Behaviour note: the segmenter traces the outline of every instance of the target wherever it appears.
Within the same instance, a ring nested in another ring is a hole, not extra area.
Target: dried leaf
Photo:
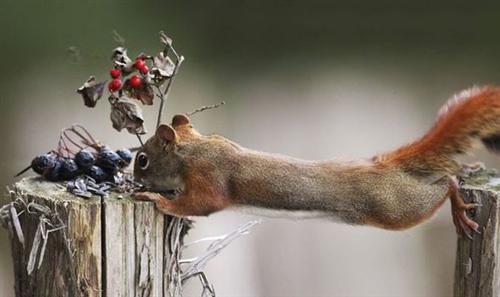
[[[118,68],[120,68],[124,75],[128,75],[130,73],[134,70],[133,65],[133,61],[128,57],[127,50],[126,48],[119,46],[121,47],[118,47],[113,50],[111,59]]]
[[[90,107],[95,107],[98,100],[102,97],[106,81],[97,83],[94,76],[90,76],[90,77],[81,87],[77,89],[77,93],[81,94],[83,98],[85,106]]]
[[[113,128],[119,131],[125,128],[132,134],[145,134],[146,132],[144,125],[143,126],[144,121],[142,113],[142,110],[139,105],[125,98],[116,99],[116,98],[111,97],[109,98],[111,105],[111,113],[110,117],[113,124]]]
[[[112,51],[112,55],[111,59],[116,62],[122,63],[123,64],[127,64],[133,61],[128,57],[127,50],[127,49],[121,46],[116,48]]]
[[[127,80],[123,88],[123,89],[126,93],[128,97],[134,98],[139,100],[145,105],[153,105],[154,93],[154,92],[150,84],[145,82],[141,84],[140,88],[135,88],[131,87]]]
[[[156,82],[160,82],[164,80],[173,76],[175,68],[175,64],[174,63],[170,58],[171,57],[166,56],[164,52],[160,52],[157,56],[153,57],[153,67],[151,70]]]

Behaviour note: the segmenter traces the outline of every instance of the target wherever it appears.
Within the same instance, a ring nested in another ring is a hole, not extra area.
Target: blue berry
[[[83,169],[86,169],[91,167],[95,162],[95,158],[93,154],[88,150],[86,149],[81,149],[75,156],[75,161],[78,166]]]
[[[79,168],[75,160],[67,158],[66,158],[61,161],[61,164],[60,175],[63,180],[70,180],[77,176],[79,172]]]
[[[107,175],[112,176],[116,175],[119,169],[118,167],[114,166],[103,166],[100,164],[98,164]]]
[[[123,162],[121,163],[121,167],[127,167],[131,162],[133,157],[131,151],[127,149],[121,149],[116,151],[116,153],[119,155]]]
[[[102,182],[108,179],[109,177],[109,175],[101,168],[97,166],[94,165],[89,168],[88,169],[86,173],[98,183]]]
[[[99,150],[98,163],[100,167],[111,169],[117,169],[122,161],[122,160],[119,155],[110,149],[109,147],[104,146]]]
[[[50,181],[56,182],[62,180],[61,173],[62,163],[62,159],[60,158],[55,158],[54,161],[54,166],[45,170],[43,174],[44,178]]]
[[[41,175],[43,175],[45,171],[55,166],[56,158],[55,154],[49,153],[45,153],[47,154],[40,155],[36,157],[32,160],[31,165],[32,169],[37,173]]]

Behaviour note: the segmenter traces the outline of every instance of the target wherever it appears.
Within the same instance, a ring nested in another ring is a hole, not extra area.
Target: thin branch
[[[165,89],[164,92],[161,92],[161,89],[158,87],[161,97],[160,95],[160,100],[161,100],[159,109],[156,128],[160,127],[164,105],[168,97],[171,87],[176,75],[177,75],[179,68],[184,60],[184,56],[180,56],[174,68],[172,75],[169,80]]]
[[[18,239],[24,249],[25,246],[25,241],[23,231],[20,224],[19,217],[19,216],[15,207],[14,208],[14,203],[11,203],[10,211],[11,215],[11,220],[14,226]]]
[[[120,46],[124,46],[125,42],[125,39],[116,31],[118,30],[113,30],[112,33],[114,41],[118,43]]]
[[[44,223],[42,219],[44,217],[42,216],[37,227],[36,232],[34,236],[32,247],[32,248],[29,255],[27,267],[27,272],[30,276],[35,266],[36,260],[38,253],[40,245],[40,241],[42,240],[42,226]]]
[[[144,145],[144,144],[142,140],[140,135],[137,133],[136,134],[137,138],[142,148]],[[137,150],[140,149],[139,147]]]
[[[250,229],[262,221],[258,220],[256,221],[251,221],[242,225],[235,230],[230,233],[226,235],[222,238],[211,243],[205,252],[200,256],[196,258],[192,264],[183,271],[181,282],[184,283],[189,279],[194,276],[198,275],[204,269],[208,262],[210,260],[216,256],[226,247],[236,239],[244,235],[248,234]]]
[[[205,106],[203,106],[194,110],[193,111],[186,114],[187,116],[191,116],[195,114],[206,110],[215,109],[225,104],[225,101],[222,101],[216,104]]]
[[[183,249],[185,249],[193,245],[199,244],[202,243],[209,241],[221,240],[222,239],[226,237],[228,235],[220,235],[222,236],[217,236],[207,237],[200,239],[184,244]]]
[[[86,141],[83,143],[85,144],[93,146],[93,145],[97,145],[97,141],[96,140],[87,129],[80,124],[74,124],[70,127],[72,131]],[[84,136],[80,133],[78,132],[76,128],[78,128],[82,130],[87,136],[90,140],[90,141]]]

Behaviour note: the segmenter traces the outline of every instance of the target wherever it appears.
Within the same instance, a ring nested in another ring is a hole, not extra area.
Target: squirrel
[[[473,87],[454,96],[440,109],[436,122],[424,136],[395,150],[376,155],[372,158],[348,161],[309,161],[247,149],[219,135],[203,136],[195,129],[187,116],[180,114],[174,116],[171,125],[160,125],[153,136],[144,144],[135,157],[134,176],[148,191],[135,193],[135,199],[153,201],[162,213],[178,216],[205,216],[227,208],[249,206],[271,210],[292,211],[304,211],[314,217],[324,217],[355,225],[369,225],[386,229],[399,230],[414,226],[430,218],[448,197],[451,202],[453,220],[458,233],[471,237],[474,232],[479,232],[479,225],[467,216],[466,210],[478,207],[476,203],[465,203],[458,191],[457,177],[463,167],[455,158],[471,150],[475,140],[480,140],[492,153],[500,153],[500,87]]]

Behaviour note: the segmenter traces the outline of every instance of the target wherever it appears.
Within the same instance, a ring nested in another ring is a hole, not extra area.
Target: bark
[[[464,179],[461,188],[461,194],[467,202],[473,202],[482,204],[476,209],[468,212],[469,216],[480,224],[480,234],[474,234],[472,240],[464,237],[458,239],[457,248],[455,273],[454,294],[455,297],[496,297],[500,296],[500,272],[499,229],[500,225],[499,218],[499,205],[498,200],[500,188],[500,178],[496,177],[494,173],[486,171],[482,171]]]
[[[179,282],[175,282],[178,272],[174,266],[179,264],[174,260],[179,258],[184,235],[189,228],[189,222],[166,216],[156,211],[152,203],[135,201],[127,195],[114,193],[106,198],[83,199],[70,194],[60,185],[43,181],[37,178],[26,178],[14,185],[10,191],[11,203],[3,207],[3,222],[8,229],[11,240],[14,265],[16,297],[63,297],[148,297],[177,296],[182,291]],[[8,220],[5,214],[8,208]]]

